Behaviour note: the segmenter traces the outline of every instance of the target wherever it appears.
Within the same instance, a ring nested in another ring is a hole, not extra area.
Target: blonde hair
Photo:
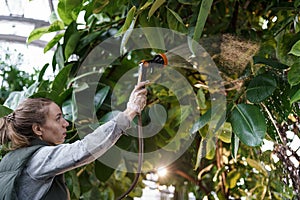
[[[24,147],[29,146],[31,141],[37,137],[33,131],[32,126],[34,124],[38,124],[42,125],[45,124],[47,115],[49,110],[49,105],[54,102],[50,99],[42,98],[28,98],[21,103],[16,109],[15,111],[4,117],[0,119],[0,144],[6,146],[10,150],[16,149]]]

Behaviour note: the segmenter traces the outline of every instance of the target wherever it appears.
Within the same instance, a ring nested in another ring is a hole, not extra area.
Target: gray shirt
[[[63,144],[55,146],[49,146],[41,147],[31,158],[28,162],[20,177],[19,184],[19,188],[17,188],[18,196],[20,200],[39,200],[49,189],[55,176],[89,163],[95,160],[107,151],[119,138],[130,125],[130,121],[124,113],[119,113],[114,119],[100,126],[93,132],[87,135],[81,140],[79,140],[71,144]]]

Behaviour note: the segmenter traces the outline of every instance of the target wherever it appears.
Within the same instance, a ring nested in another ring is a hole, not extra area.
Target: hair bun
[[[14,121],[15,117],[15,113],[13,112],[9,114],[6,116],[7,121],[10,122]]]

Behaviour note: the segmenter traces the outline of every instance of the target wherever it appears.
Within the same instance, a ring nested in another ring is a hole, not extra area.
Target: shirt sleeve
[[[121,112],[114,118],[108,122],[100,126],[95,130],[91,133],[87,135],[82,139],[75,142],[71,144],[63,144],[55,146],[46,146],[39,149],[32,157],[29,161],[26,169],[28,174],[34,179],[41,179],[50,178],[75,168],[89,163],[93,161],[102,155],[112,146],[113,146],[120,137],[126,130],[130,126],[130,122],[128,118],[125,114]]]

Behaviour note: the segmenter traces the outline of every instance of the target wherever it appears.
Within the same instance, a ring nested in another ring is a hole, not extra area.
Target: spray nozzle
[[[165,54],[158,54],[154,56],[153,59],[149,60],[142,60],[139,65],[139,71],[138,82],[145,81],[146,79],[146,74],[149,69],[151,74],[155,68],[161,68],[167,65],[168,63],[168,62],[167,58]]]

